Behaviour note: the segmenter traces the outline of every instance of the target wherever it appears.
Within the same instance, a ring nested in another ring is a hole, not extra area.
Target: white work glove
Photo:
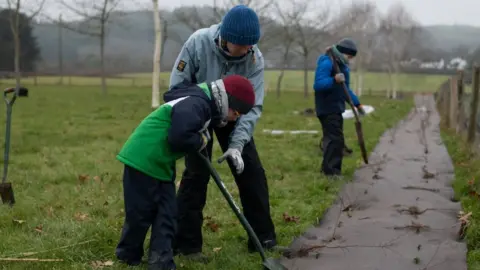
[[[200,134],[202,138],[203,143],[200,149],[198,150],[199,152],[203,150],[211,139],[211,135],[209,134],[208,129],[204,129],[206,130],[200,131]]]
[[[236,169],[237,174],[241,174],[243,172],[244,168],[244,162],[242,158],[241,153],[238,149],[234,148],[230,148],[218,159],[218,163],[222,163],[226,158],[229,158],[232,162],[234,166]]]

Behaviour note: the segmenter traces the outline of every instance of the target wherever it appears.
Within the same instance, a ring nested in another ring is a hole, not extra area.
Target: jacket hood
[[[176,99],[188,96],[194,96],[199,97],[205,100],[210,104],[212,103],[211,93],[208,91],[206,91],[197,85],[186,80],[184,80],[184,81],[176,85],[172,86],[172,87],[169,91],[165,92],[163,96],[164,102],[168,102]]]
[[[205,100],[209,104],[213,114],[212,119],[217,125],[221,126],[225,126],[228,113],[228,98],[225,87],[222,80],[220,79],[215,81],[210,84],[205,83],[195,84],[190,82],[186,80],[176,85],[172,86],[172,88],[163,95],[164,102],[168,102],[176,99],[188,96],[192,96],[199,97]]]

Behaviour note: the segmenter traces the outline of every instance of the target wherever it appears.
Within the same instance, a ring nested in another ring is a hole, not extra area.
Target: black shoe
[[[260,243],[265,251],[269,251],[274,250],[277,245],[277,244],[276,240],[266,240]],[[258,250],[256,246],[254,245],[253,241],[249,241],[248,244],[248,251],[251,252],[249,253],[258,252]]]

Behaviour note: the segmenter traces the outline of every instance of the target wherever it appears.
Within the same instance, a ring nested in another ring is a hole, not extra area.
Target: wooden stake
[[[472,91],[473,93],[473,97],[471,103],[470,119],[468,129],[468,133],[467,142],[471,144],[475,141],[475,137],[477,122],[478,103],[479,99],[480,81],[480,68],[477,66],[475,66],[473,72],[473,87]]]

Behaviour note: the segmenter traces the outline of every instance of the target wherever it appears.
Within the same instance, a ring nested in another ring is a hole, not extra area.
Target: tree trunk
[[[62,85],[63,85],[63,45],[62,26],[62,16],[60,13],[59,17],[58,34],[58,59],[59,63],[58,63],[60,79],[59,77],[59,84]]]
[[[398,83],[399,65],[396,63],[394,63],[394,70],[393,79],[392,84],[393,82],[392,93],[392,99],[397,99]]]
[[[391,93],[393,89],[393,77],[392,70],[389,65],[388,69],[389,81],[389,87],[387,89],[386,96],[388,99],[391,98]]]
[[[160,22],[162,30],[161,43],[160,64],[161,63],[162,63],[164,55],[166,41],[168,40],[168,22],[165,20],[161,21],[163,20],[160,18]],[[161,65],[160,66],[161,68]]]
[[[152,94],[151,105],[152,109],[159,108],[159,98],[160,62],[162,46],[162,31],[159,15],[158,0],[152,0],[153,2],[154,21],[155,37],[155,46],[153,60],[152,88]]]
[[[361,97],[363,93],[364,77],[364,73],[363,69],[359,69],[357,72],[357,86],[356,88],[357,96]]]
[[[286,46],[285,51],[283,57],[282,68],[279,75],[277,79],[276,94],[277,98],[279,98],[281,94],[281,87],[285,71],[285,70],[288,65],[290,61],[289,60],[290,49],[292,44],[292,42],[289,42]]]
[[[308,83],[308,54],[305,54],[304,59],[304,98],[308,98],[308,88],[309,90]]]
[[[14,64],[15,74],[16,84],[17,90],[20,86],[21,80],[20,59],[20,53],[21,49],[20,40],[18,32],[18,23],[16,27],[17,27],[16,31],[17,31],[14,36],[14,44],[15,48],[14,53]]]
[[[276,93],[276,97],[279,98],[281,95],[281,86],[284,75],[285,67],[282,67],[282,68],[279,75],[277,79]]]
[[[101,72],[101,80],[102,94],[105,95],[107,94],[107,87],[106,83],[105,66],[104,58],[105,42],[105,24],[106,22],[102,19],[101,23],[100,42],[100,52]]]
[[[20,66],[21,46],[19,33],[20,9],[21,3],[20,5],[20,0],[17,0],[15,10],[15,16],[14,18],[10,17],[10,26],[12,33],[14,41],[14,68],[16,87],[17,91],[20,86],[21,80]]]

